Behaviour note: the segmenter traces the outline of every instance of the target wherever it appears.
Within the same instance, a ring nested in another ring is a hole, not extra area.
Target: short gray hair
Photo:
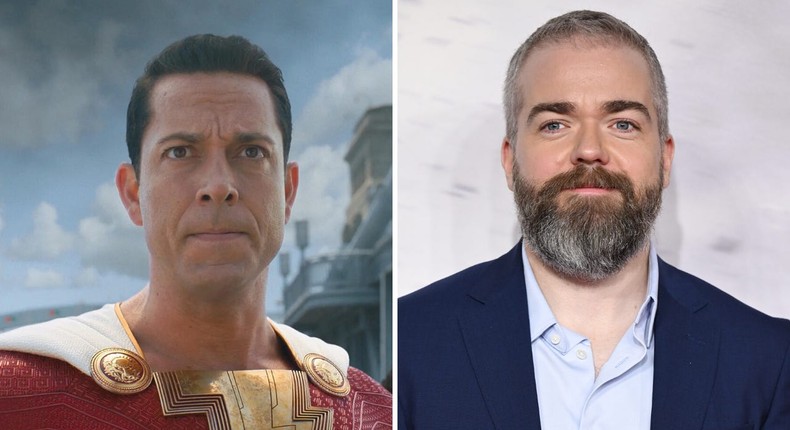
[[[638,51],[647,62],[651,74],[653,103],[657,112],[658,131],[662,144],[669,137],[668,114],[668,100],[665,80],[661,66],[655,53],[645,38],[624,22],[606,13],[584,10],[570,12],[552,19],[539,28],[520,46],[511,59],[508,69],[504,89],[504,106],[506,121],[506,137],[515,145],[518,127],[518,118],[524,102],[518,83],[520,71],[530,52],[543,45],[560,43],[579,38],[592,43],[620,45],[630,47]]]

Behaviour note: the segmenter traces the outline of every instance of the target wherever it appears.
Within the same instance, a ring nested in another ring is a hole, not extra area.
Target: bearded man
[[[399,429],[757,429],[785,429],[790,423],[790,322],[762,315],[712,286],[661,261],[651,241],[651,231],[660,207],[662,189],[668,187],[675,143],[668,130],[666,85],[658,59],[646,40],[624,22],[601,12],[575,11],[550,20],[529,37],[512,57],[505,84],[504,100],[507,131],[501,147],[502,166],[517,207],[523,239],[515,248],[497,260],[477,265],[402,298],[399,302],[398,399]]]

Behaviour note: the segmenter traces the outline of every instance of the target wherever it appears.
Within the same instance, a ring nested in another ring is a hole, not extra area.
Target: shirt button
[[[576,353],[577,358],[581,360],[585,360],[587,357],[587,353],[582,349],[578,349]]]
[[[559,335],[555,334],[554,334],[550,336],[550,341],[553,345],[557,345],[559,344],[561,340]]]

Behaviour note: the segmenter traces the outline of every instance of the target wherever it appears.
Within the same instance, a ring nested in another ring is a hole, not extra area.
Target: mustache
[[[625,196],[634,195],[634,186],[630,179],[624,174],[610,171],[602,167],[598,166],[592,168],[585,165],[578,165],[571,170],[559,174],[546,181],[539,191],[540,196],[553,197],[565,190],[580,188],[601,188],[618,190]]]

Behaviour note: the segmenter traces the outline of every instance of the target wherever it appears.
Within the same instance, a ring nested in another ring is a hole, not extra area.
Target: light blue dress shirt
[[[541,424],[542,429],[555,430],[649,430],[651,417],[654,358],[653,326],[657,307],[658,272],[657,256],[651,244],[649,256],[647,295],[632,326],[627,330],[596,378],[590,341],[583,336],[559,325],[537,283],[523,247],[522,252],[527,293],[533,357]]]

